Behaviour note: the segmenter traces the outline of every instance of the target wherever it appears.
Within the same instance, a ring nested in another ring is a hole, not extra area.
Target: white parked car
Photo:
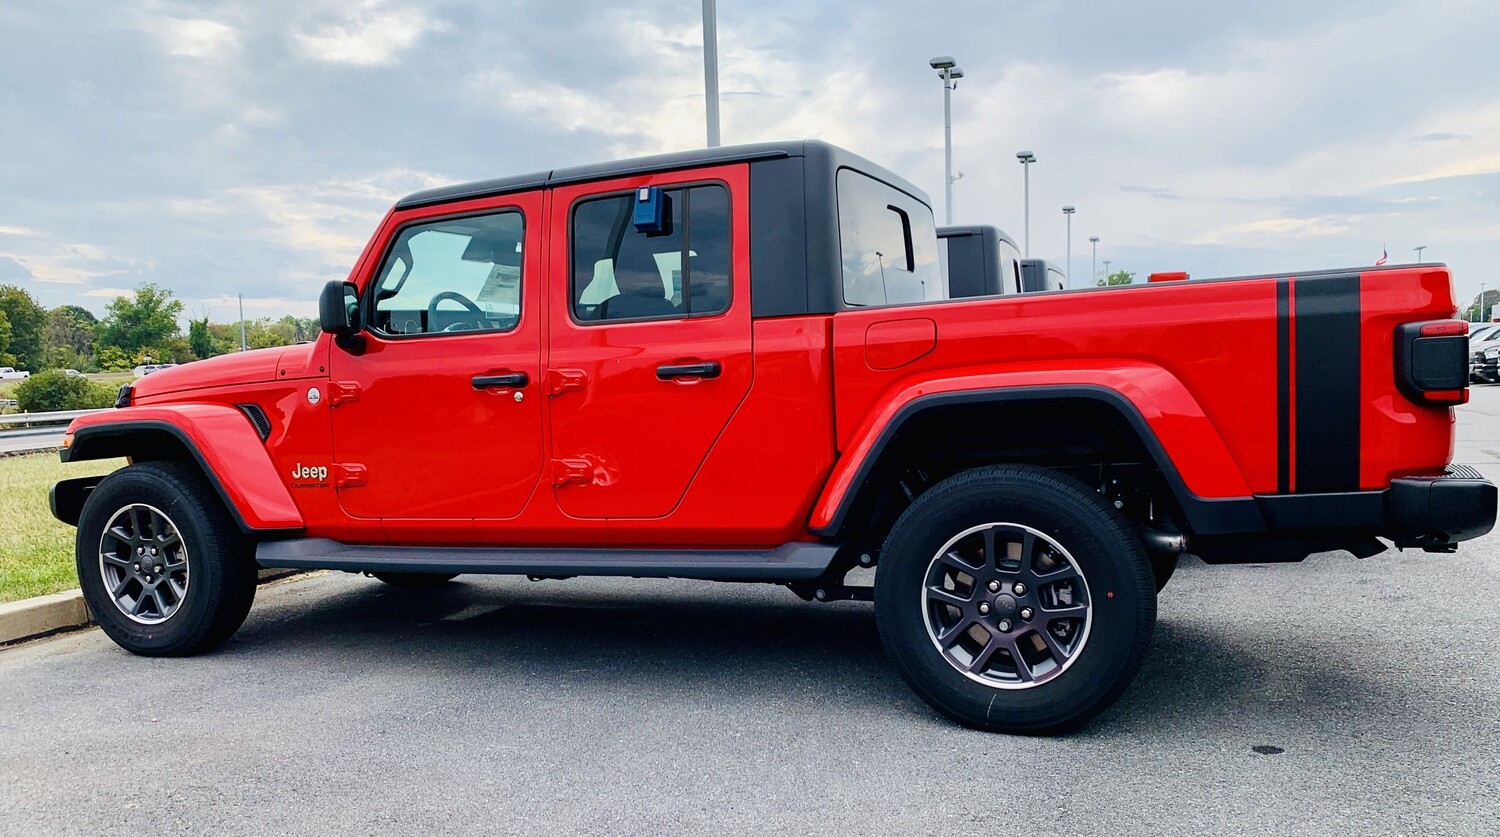
[[[6,366],[0,368],[0,380],[22,380],[28,378],[30,373],[26,371],[17,370],[12,367]]]
[[[138,377],[142,377],[153,372],[176,366],[178,364],[172,363],[165,364],[147,364],[138,366],[133,369],[133,373]]]

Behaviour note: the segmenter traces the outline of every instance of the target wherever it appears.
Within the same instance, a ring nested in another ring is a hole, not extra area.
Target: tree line
[[[170,290],[148,282],[110,302],[102,319],[78,305],[63,305],[47,310],[25,289],[12,285],[0,285],[0,366],[12,366],[36,373],[51,369],[73,369],[84,372],[124,371],[146,363],[181,363],[236,351],[240,348],[240,323],[211,323],[206,315],[189,321],[188,333],[183,335],[179,322],[184,306]],[[263,318],[245,322],[245,342],[248,348],[265,348],[288,345],[316,337],[317,321],[286,316],[279,319]]]

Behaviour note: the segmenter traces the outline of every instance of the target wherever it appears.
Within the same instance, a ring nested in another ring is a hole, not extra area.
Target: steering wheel
[[[473,315],[472,324],[461,321],[453,323],[441,330],[448,331],[465,330],[469,328],[476,329],[484,329],[487,325],[487,318],[485,312],[475,303],[460,293],[453,291],[443,291],[433,296],[430,300],[427,307],[427,319],[429,331],[436,320],[440,303],[449,300],[457,302]]]

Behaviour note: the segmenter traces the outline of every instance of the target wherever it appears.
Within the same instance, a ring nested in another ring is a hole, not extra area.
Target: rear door
[[[570,516],[589,518],[648,518],[666,516],[679,504],[698,469],[749,390],[752,378],[748,237],[748,166],[742,165],[650,175],[555,189],[551,201],[555,234],[550,245],[548,393],[553,462],[551,476],[559,507]],[[666,200],[664,229],[644,233],[635,227],[633,208],[639,189],[659,186]]]

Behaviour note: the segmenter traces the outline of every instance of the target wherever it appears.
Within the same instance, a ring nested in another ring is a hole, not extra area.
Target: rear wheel
[[[1148,649],[1156,615],[1155,578],[1140,541],[1124,518],[1085,485],[1064,475],[1034,467],[998,466],[978,469],[949,478],[917,498],[897,522],[881,551],[874,596],[878,628],[885,646],[908,683],[935,709],[963,724],[984,730],[1047,735],[1074,729],[1108,707],[1127,688]]]
[[[457,576],[456,574],[412,573],[390,572],[376,572],[369,574],[384,582],[398,587],[413,588],[420,588],[435,587],[447,583]]]
[[[89,609],[105,634],[126,650],[146,656],[183,656],[203,651],[222,643],[238,629],[249,611],[256,590],[256,569],[249,540],[243,536],[199,471],[179,462],[147,462],[128,466],[104,478],[89,496],[79,516],[75,553],[80,586]]]

